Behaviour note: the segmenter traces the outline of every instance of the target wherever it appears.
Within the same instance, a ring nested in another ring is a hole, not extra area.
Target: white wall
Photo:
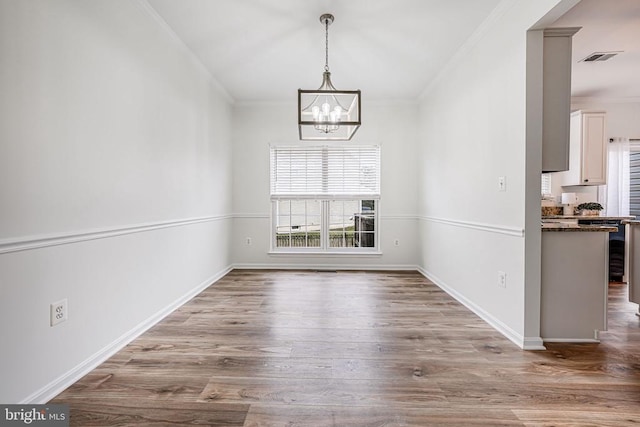
[[[205,70],[148,9],[143,1],[0,0],[0,289],[0,328],[2,343],[0,358],[0,402],[44,401],[81,373],[230,267],[227,250],[231,208],[231,107],[227,96],[219,90]],[[55,327],[49,327],[49,303],[68,298],[69,320]]]
[[[357,256],[301,255],[290,256],[269,254],[270,241],[269,144],[311,144],[298,139],[296,104],[274,105],[255,104],[235,106],[233,117],[233,190],[234,228],[231,249],[233,265],[239,267],[360,268],[415,268],[418,260],[416,158],[417,105],[410,103],[393,103],[387,104],[363,103],[362,120],[363,124],[349,144],[377,144],[381,146],[381,169],[380,232],[382,255]],[[246,237],[251,237],[252,245],[246,245]],[[394,239],[400,240],[400,246],[394,246]]]
[[[541,102],[527,104],[527,71],[532,71],[527,65],[527,47],[527,31],[559,3],[567,10],[572,2],[512,0],[502,3],[424,95],[420,111],[420,129],[419,189],[422,255],[420,265],[425,274],[471,308],[519,345],[532,348],[542,343],[539,336],[539,261],[540,251],[539,202],[541,159],[540,131],[527,128],[540,123],[540,111],[527,111],[528,107],[541,109]],[[526,275],[525,267],[527,256],[531,257],[529,267],[537,265],[538,274]],[[498,286],[498,271],[506,272],[506,289]],[[506,176],[506,192],[497,191],[499,176]],[[533,244],[525,245],[525,237],[529,232]],[[528,217],[527,210],[535,214]]]

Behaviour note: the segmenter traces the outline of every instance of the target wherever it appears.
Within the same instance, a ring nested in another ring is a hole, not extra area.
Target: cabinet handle
[[[584,182],[588,182],[590,180],[586,179],[585,178]]]

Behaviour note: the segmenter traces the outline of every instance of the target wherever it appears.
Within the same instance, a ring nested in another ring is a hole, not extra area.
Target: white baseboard
[[[186,294],[167,306],[88,358],[80,364],[22,400],[19,404],[39,404],[46,403],[87,374],[156,324],[197,295],[212,284],[234,269],[242,269],[293,270],[297,269],[312,270],[341,270],[394,271],[417,271],[435,284],[477,315],[495,329],[524,350],[544,350],[543,340],[538,337],[522,337],[506,325],[449,287],[436,277],[420,267],[413,265],[333,265],[321,264],[317,265],[279,264],[244,264],[240,263],[229,266],[201,283]],[[585,340],[545,339],[544,342],[600,342],[597,340]]]
[[[274,263],[237,263],[232,265],[232,269],[245,270],[251,269],[260,270],[352,270],[375,271],[418,271],[418,267],[414,265],[395,265],[391,264],[383,265],[342,264],[312,264]]]
[[[600,343],[599,339],[587,339],[565,338],[544,338],[543,340],[544,342],[553,343]]]
[[[544,345],[543,339],[539,337],[524,337],[523,344],[522,346],[523,350],[546,350],[546,347]]]
[[[433,274],[420,267],[418,270],[423,276],[430,280],[444,291],[466,307],[515,344],[522,349],[527,350],[545,350],[541,337],[524,337],[483,309],[452,288],[446,285],[443,281]]]
[[[360,264],[354,265],[348,265],[320,264],[316,265],[308,264],[288,264],[284,263],[280,264],[268,263],[263,264],[245,263],[237,263],[232,266],[235,269],[287,270],[353,270],[384,271],[417,271],[430,280],[444,291],[477,315],[495,329],[506,337],[511,341],[524,350],[546,350],[542,338],[538,337],[524,337],[482,309],[448,286],[434,275],[415,265],[376,265],[364,266]]]
[[[198,285],[189,292],[148,318],[120,337],[100,350],[80,364],[19,402],[21,404],[43,404],[52,399],[98,366],[123,348],[128,344],[180,307],[232,270],[231,265],[223,270],[215,274]]]

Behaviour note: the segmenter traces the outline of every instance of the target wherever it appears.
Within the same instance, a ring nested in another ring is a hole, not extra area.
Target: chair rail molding
[[[448,225],[456,227],[467,228],[482,231],[517,237],[524,237],[525,232],[524,228],[499,225],[460,220],[442,218],[426,216],[420,216],[420,220]]]
[[[0,255],[3,254],[69,244],[93,240],[109,238],[130,234],[145,232],[167,228],[186,226],[200,223],[218,221],[232,219],[232,215],[214,215],[209,216],[181,219],[130,225],[118,227],[109,227],[97,229],[37,236],[30,236],[19,238],[0,240]]]

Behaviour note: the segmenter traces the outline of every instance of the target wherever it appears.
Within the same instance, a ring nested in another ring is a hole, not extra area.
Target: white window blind
[[[541,174],[541,194],[544,195],[548,195],[552,193],[551,184],[551,178],[550,174],[546,173],[542,173],[544,174]]]
[[[346,147],[338,146],[315,146],[293,147],[271,146],[271,198],[337,198],[378,197],[380,193],[380,146],[363,146],[359,145]]]

